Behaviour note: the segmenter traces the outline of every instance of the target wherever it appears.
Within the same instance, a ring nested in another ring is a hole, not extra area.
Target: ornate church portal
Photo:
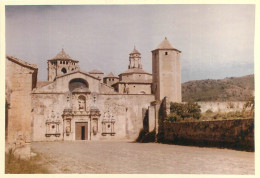
[[[88,87],[88,83],[82,79],[74,79],[69,83],[70,92],[67,93],[67,105],[64,110],[62,115],[63,119],[63,131],[64,135],[63,136],[64,140],[91,140],[95,138],[97,134],[98,130],[98,121],[101,115],[99,110],[96,106],[96,102],[97,94],[95,93],[91,93]]]

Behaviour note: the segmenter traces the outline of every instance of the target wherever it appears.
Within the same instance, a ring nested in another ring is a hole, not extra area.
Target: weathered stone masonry
[[[32,113],[31,97],[31,93],[32,89],[36,87],[37,74],[37,70],[38,70],[36,65],[30,64],[16,58],[7,55],[5,62],[6,62],[6,71],[5,80],[6,84],[5,88],[6,90],[5,92],[6,104],[9,105],[6,112],[6,150],[13,150],[14,154],[19,155],[22,157],[29,157],[30,155],[31,131]]]

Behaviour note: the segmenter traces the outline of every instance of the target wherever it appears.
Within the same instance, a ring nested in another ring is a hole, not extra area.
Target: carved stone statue
[[[80,111],[84,111],[86,106],[86,100],[84,96],[79,96],[78,101],[78,107]]]

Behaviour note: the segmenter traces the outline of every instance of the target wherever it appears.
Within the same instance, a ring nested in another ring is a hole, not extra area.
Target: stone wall
[[[209,121],[193,122],[182,122],[176,123],[164,122],[164,142],[169,142],[177,144],[197,145],[216,146],[230,147],[238,149],[254,150],[254,119],[238,119],[236,120]]]
[[[210,110],[214,112],[225,112],[240,111],[242,110],[244,105],[247,102],[239,101],[231,101],[229,102],[197,102],[201,107],[201,109],[202,113],[207,112],[205,111]]]
[[[119,83],[118,86],[118,92],[121,94],[125,93],[126,95],[126,93],[131,94],[151,94],[151,83]]]
[[[96,136],[92,135],[91,140],[118,139],[123,139],[134,140],[137,138],[140,131],[143,127],[143,117],[142,108],[148,108],[150,102],[154,100],[154,95],[131,95],[109,94],[98,94],[96,100],[96,106],[99,110],[101,115],[98,121],[98,130]],[[33,141],[46,141],[63,140],[63,121],[62,117],[63,111],[66,107],[67,93],[36,93],[36,91],[33,95]],[[104,116],[107,111],[112,114],[115,121],[114,128],[115,134],[111,135],[102,135],[102,121]],[[56,120],[59,125],[59,134],[55,136],[46,137],[47,128],[46,127],[46,121],[53,117],[53,120]],[[75,137],[72,132],[71,139],[74,141]],[[71,125],[74,127],[74,124]]]
[[[31,93],[32,89],[36,86],[37,70],[37,66],[33,65],[12,57],[7,56],[6,61],[6,72],[5,79],[6,97],[6,102],[9,106],[6,112],[7,116],[6,119],[6,148],[7,150],[11,149],[16,152],[13,153],[17,155],[21,157],[30,157],[31,128],[31,119],[32,121],[31,113],[32,109],[31,102]]]

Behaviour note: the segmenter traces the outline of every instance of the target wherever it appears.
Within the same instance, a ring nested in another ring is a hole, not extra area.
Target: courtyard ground
[[[75,141],[73,142],[36,142],[32,143],[32,149],[40,155],[43,159],[45,164],[52,173],[100,173],[98,174],[113,173],[139,174],[148,173],[153,174],[157,173],[162,174],[255,174],[254,161],[254,153],[227,149],[212,148],[185,146],[151,143],[134,143],[123,141]]]

